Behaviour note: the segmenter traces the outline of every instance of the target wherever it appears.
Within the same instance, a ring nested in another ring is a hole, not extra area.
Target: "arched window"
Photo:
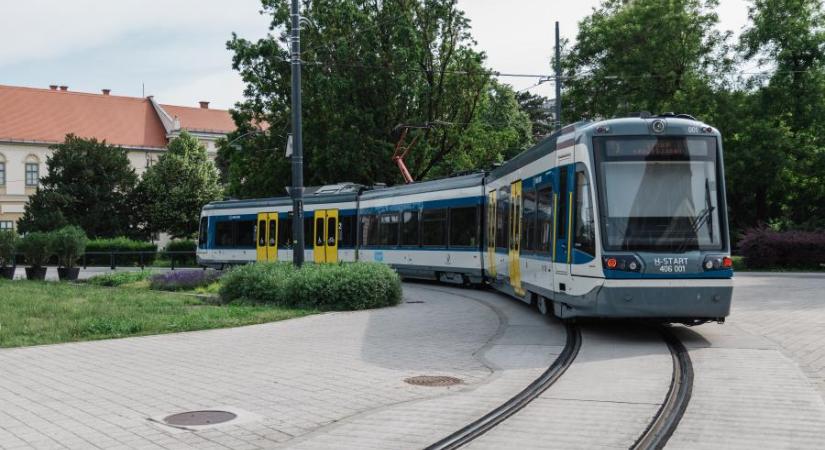
[[[28,155],[25,161],[25,183],[26,187],[37,187],[39,184],[39,159],[34,155]]]

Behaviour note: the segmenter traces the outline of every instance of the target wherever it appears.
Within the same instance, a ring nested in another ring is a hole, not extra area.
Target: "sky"
[[[47,88],[49,84],[67,85],[71,91],[98,92],[104,88],[112,89],[112,94],[131,96],[153,95],[161,103],[196,106],[200,100],[211,101],[211,107],[228,108],[242,98],[243,83],[231,66],[231,53],[224,47],[232,32],[252,40],[267,36],[269,19],[259,14],[260,0],[0,0],[0,75],[0,84]],[[478,49],[487,52],[489,67],[500,72],[540,74],[549,73],[554,36],[554,21],[560,21],[561,36],[573,40],[577,31],[577,23],[597,6],[600,0],[507,0],[459,0],[459,5],[469,17]],[[738,33],[747,22],[747,0],[721,0],[719,11],[721,29]],[[518,89],[525,89],[537,83],[535,79],[501,78]],[[552,85],[544,84],[529,91],[552,97]]]

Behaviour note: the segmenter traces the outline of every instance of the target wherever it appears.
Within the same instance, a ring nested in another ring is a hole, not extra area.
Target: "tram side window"
[[[450,230],[449,235],[449,243],[450,247],[474,247],[478,245],[478,226],[477,207],[471,207],[451,208],[449,211],[450,217],[449,226]]]
[[[339,247],[354,247],[355,239],[355,216],[350,215],[348,216],[341,216],[339,219]]]
[[[401,245],[408,246],[419,246],[419,213],[418,209],[413,211],[404,211],[402,214],[401,241]]]
[[[219,221],[216,225],[216,232],[215,241],[216,247],[223,248],[234,246],[234,239],[233,222],[229,221]]]
[[[305,249],[312,249],[314,245],[314,241],[313,224],[314,213],[309,213],[310,217],[304,217],[304,233]]]
[[[589,182],[587,175],[582,171],[576,171],[575,213],[574,225],[575,233],[574,248],[590,255],[595,255],[595,234],[594,221]]]
[[[557,222],[557,239],[565,238],[569,205],[568,204],[568,171],[567,167],[563,167],[560,172],[560,184],[559,205],[558,209],[559,219]]]
[[[510,209],[509,187],[503,187],[499,189],[497,200],[496,221],[496,248],[501,248],[505,249],[509,248],[509,221]]]
[[[398,246],[399,218],[398,213],[391,213],[389,214],[384,214],[380,215],[379,226],[379,244],[382,246]]]
[[[536,213],[537,208],[536,201],[536,192],[532,187],[523,191],[522,197],[522,225],[521,246],[522,250],[533,251],[536,247],[535,243]]]
[[[206,248],[208,243],[208,217],[202,217],[200,221],[198,243],[199,248]]]
[[[446,233],[447,213],[446,209],[432,209],[422,211],[421,226],[421,235],[422,245],[427,246],[446,246]]]
[[[292,219],[291,214],[289,217],[280,220],[280,223],[278,229],[278,239],[279,243],[278,244],[279,248],[292,248],[292,239],[293,235],[292,226]]]
[[[237,237],[236,246],[244,248],[255,248],[256,238],[255,232],[256,230],[256,220],[250,220],[248,221],[240,221],[236,222],[237,226]]]
[[[553,229],[553,192],[551,186],[546,186],[538,189],[536,196],[537,198],[536,247],[537,252],[549,254],[552,249]]]
[[[377,245],[378,241],[377,217],[373,215],[365,215],[361,217],[361,245],[366,246]]]

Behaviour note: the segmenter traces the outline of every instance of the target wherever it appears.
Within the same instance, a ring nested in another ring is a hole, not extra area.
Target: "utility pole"
[[[555,109],[556,129],[560,129],[562,126],[561,114],[562,108],[561,92],[562,84],[560,53],[560,38],[559,23],[557,20],[555,23],[555,98]]]
[[[291,46],[292,96],[291,100],[293,149],[292,157],[292,187],[290,191],[293,202],[293,216],[292,220],[293,236],[293,265],[300,267],[304,261],[304,250],[305,246],[304,237],[303,190],[303,167],[301,107],[301,71],[300,48],[300,7],[299,0],[291,0]]]

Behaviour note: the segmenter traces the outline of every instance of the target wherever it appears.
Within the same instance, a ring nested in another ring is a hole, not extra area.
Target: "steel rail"
[[[565,347],[559,356],[542,375],[523,390],[504,403],[480,418],[426,448],[426,450],[439,450],[456,449],[474,440],[504,421],[527,405],[539,396],[560,378],[575,359],[581,346],[581,332],[578,326],[567,323],[566,328],[567,337]]]
[[[692,363],[687,350],[679,339],[667,327],[660,327],[659,331],[666,343],[672,356],[673,368],[670,387],[664,401],[651,422],[642,434],[629,449],[635,450],[660,449],[664,447],[677,427],[689,403],[692,394],[694,375]]]

